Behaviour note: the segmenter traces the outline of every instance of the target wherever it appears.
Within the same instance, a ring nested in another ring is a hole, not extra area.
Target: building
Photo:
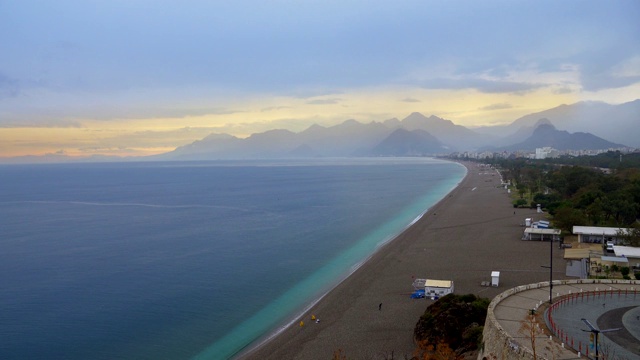
[[[541,148],[536,148],[535,153],[535,159],[558,158],[560,154],[559,151],[550,147],[545,147]]]
[[[640,268],[640,248],[636,247],[624,246],[620,246],[614,245],[613,248],[616,257],[622,257],[627,258],[629,262],[629,266],[632,266],[636,268]]]
[[[437,280],[427,279],[425,283],[425,296],[433,298],[439,297],[438,298],[454,292],[454,282],[451,280]]]
[[[560,241],[560,237],[561,229],[536,228],[525,228],[522,240],[547,241]]]
[[[578,235],[578,241],[581,243],[597,243],[604,244],[611,241],[614,245],[622,244],[623,240],[619,235],[620,232],[629,232],[631,229],[626,228],[600,227],[574,226],[571,232],[575,235]]]
[[[499,286],[499,282],[500,272],[498,271],[492,271],[491,274],[491,284],[493,287],[497,287]]]
[[[582,279],[587,279],[590,272],[591,256],[602,256],[602,248],[593,249],[588,247],[587,248],[567,249],[564,250],[564,258],[566,261],[566,269],[565,276],[576,277]]]

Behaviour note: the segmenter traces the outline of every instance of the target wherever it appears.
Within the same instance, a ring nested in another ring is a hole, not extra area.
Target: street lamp
[[[589,321],[584,318],[580,319],[590,328],[590,330],[586,330],[582,329],[582,331],[586,332],[590,332],[593,334],[594,340],[595,352],[596,350],[595,360],[599,360],[599,354],[598,343],[599,333],[603,333],[617,331],[622,329],[620,328],[609,329],[603,330],[599,330],[594,327]]]
[[[552,297],[553,287],[552,280],[553,282],[552,276],[553,272],[553,236],[550,240],[550,265],[548,266],[541,266],[541,267],[550,269],[549,286],[549,304],[552,304]]]

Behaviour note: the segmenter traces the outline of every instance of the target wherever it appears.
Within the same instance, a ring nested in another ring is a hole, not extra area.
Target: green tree
[[[630,268],[627,266],[620,268],[620,271],[623,276],[628,276],[630,272]]]
[[[583,226],[589,224],[584,214],[580,211],[569,206],[562,206],[555,210],[555,214],[553,216],[553,223],[555,227],[560,229],[566,232],[571,232],[574,225],[575,226]]]
[[[625,244],[632,246],[639,247],[640,245],[640,230],[639,225],[637,222],[632,225],[634,226],[625,230],[621,229],[616,232],[616,236],[622,239]]]

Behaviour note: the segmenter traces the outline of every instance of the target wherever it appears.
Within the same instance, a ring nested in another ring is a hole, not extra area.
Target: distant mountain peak
[[[535,123],[534,128],[540,127],[539,126],[544,124],[553,125],[549,119],[545,118],[541,118]]]
[[[547,119],[542,119],[535,125],[534,135],[538,132],[541,132],[558,131],[556,127],[547,120],[547,122],[545,122],[541,123],[540,121],[545,120]]]
[[[313,123],[315,124],[313,124],[306,129],[308,130],[319,130],[326,129],[326,127],[320,125]]]
[[[436,138],[424,130],[416,130],[410,131],[403,128],[399,128],[394,131],[371,151],[376,155],[397,156],[420,156],[430,154],[446,152],[448,149]]]
[[[505,148],[505,150],[526,150],[531,151],[537,148],[550,147],[560,150],[597,150],[624,147],[624,145],[613,143],[589,133],[581,132],[571,133],[564,130],[558,130],[551,124],[540,124],[533,132],[531,136],[522,142]]]
[[[211,133],[203,138],[202,140],[211,140],[230,139],[235,138],[234,136],[224,133]]]
[[[362,125],[362,124],[354,119],[347,119],[349,120],[345,120],[341,125],[349,126],[353,126]]]

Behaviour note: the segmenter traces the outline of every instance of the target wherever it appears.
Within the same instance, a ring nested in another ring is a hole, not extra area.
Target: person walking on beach
[[[380,303],[379,306],[379,311],[381,311],[382,303]]]

